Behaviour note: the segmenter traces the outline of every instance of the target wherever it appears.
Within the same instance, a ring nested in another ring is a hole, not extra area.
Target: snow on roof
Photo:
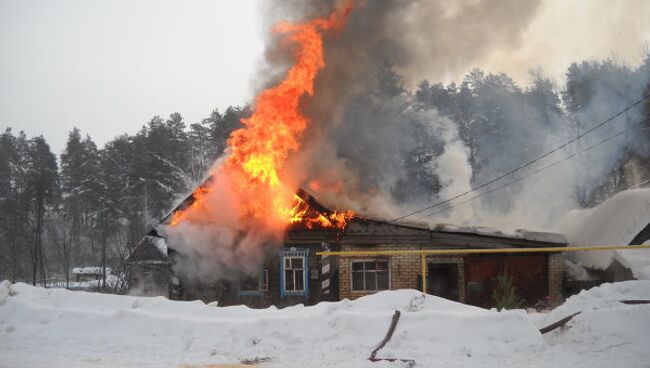
[[[156,236],[147,235],[148,240],[155,246],[160,253],[166,257],[168,254],[168,248],[167,246],[164,238]]]
[[[566,233],[570,246],[589,246],[628,245],[650,222],[650,188],[629,190],[618,193],[596,207],[588,209],[571,211],[564,216],[558,225],[558,229]],[[632,271],[637,278],[649,271],[646,266],[650,266],[650,250],[624,250],[622,251],[600,251],[576,252],[575,260],[587,267],[603,269],[607,268],[616,257],[623,265],[631,267]]]
[[[103,272],[102,267],[78,267],[72,269],[72,273],[75,274],[92,274],[94,275],[103,274]],[[111,269],[110,267],[106,267],[106,273],[109,274],[111,273]]]
[[[583,266],[579,264],[573,262],[569,260],[565,260],[564,265],[565,279],[571,281],[590,281],[597,280],[597,278],[590,274],[589,270]]]
[[[620,263],[631,270],[635,278],[642,280],[650,280],[650,250],[646,249],[631,249],[629,250],[620,250],[615,253],[614,256]],[[646,245],[650,245],[650,239],[643,244]]]
[[[430,226],[432,231],[474,234],[489,236],[510,238],[515,239],[521,239],[533,241],[563,244],[567,244],[567,240],[564,234],[557,232],[533,230],[519,229],[512,231],[502,230],[490,227],[474,226],[461,226],[450,224],[445,224],[441,223]]]
[[[544,230],[519,229],[512,231],[503,230],[495,228],[479,226],[468,226],[444,223],[431,224],[421,221],[410,220],[388,221],[376,218],[365,216],[357,216],[357,218],[391,224],[399,226],[404,226],[419,229],[439,232],[460,233],[515,239],[520,239],[539,242],[555,243],[565,246],[568,242],[564,233]]]

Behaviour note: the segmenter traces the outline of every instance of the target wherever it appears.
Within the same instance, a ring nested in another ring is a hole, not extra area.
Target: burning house
[[[512,278],[522,300],[531,305],[546,296],[558,296],[561,291],[563,259],[561,253],[542,252],[486,254],[472,252],[420,255],[421,251],[462,249],[466,250],[559,247],[567,246],[562,235],[521,231],[508,234],[485,229],[427,225],[422,223],[400,223],[370,218],[349,210],[337,211],[323,205],[300,188],[306,185],[320,197],[325,190],[330,198],[350,197],[354,191],[343,193],[346,180],[337,170],[328,170],[317,177],[310,176],[310,168],[317,164],[301,155],[301,149],[309,149],[312,119],[303,112],[304,102],[314,95],[317,75],[325,68],[324,37],[335,38],[343,31],[354,2],[344,1],[330,15],[299,23],[280,22],[272,29],[279,38],[278,46],[292,56],[293,63],[286,71],[284,79],[264,90],[255,98],[251,115],[241,120],[243,128],[232,131],[224,157],[213,166],[208,179],[164,219],[136,248],[129,260],[133,292],[168,294],[172,299],[216,301],[223,305],[242,304],[258,307],[273,305],[312,304],[320,301],[353,298],[383,290],[420,287],[433,294],[479,306],[491,306],[498,275],[507,274]],[[335,255],[317,255],[321,251],[342,252]],[[317,179],[325,179],[332,185],[324,185]],[[349,208],[345,203],[336,203],[338,207]],[[369,194],[358,190],[359,197]]]
[[[564,247],[567,242],[562,234],[523,231],[508,233],[486,228],[439,225],[432,227],[422,223],[397,223],[350,214],[343,227],[329,226],[314,222],[293,223],[287,230],[283,244],[266,253],[258,271],[234,278],[227,278],[209,283],[189,280],[173,270],[186,257],[181,250],[165,245],[165,240],[154,230],[138,245],[129,261],[132,289],[150,295],[168,295],[171,299],[217,301],[221,305],[245,304],[253,307],[286,306],[301,303],[306,304],[355,298],[384,290],[408,288],[422,289],[422,278],[424,274],[427,293],[482,307],[494,306],[492,294],[497,286],[497,276],[505,273],[513,278],[517,295],[529,306],[548,296],[557,297],[562,294],[563,264],[563,253],[533,252],[526,253],[426,255],[423,269],[421,256],[414,253],[403,255],[402,251],[472,249],[500,249]],[[327,217],[335,212],[322,205],[310,195],[301,191],[299,195],[311,212]],[[192,194],[162,222],[160,227],[170,226],[177,212],[192,205],[196,199]],[[318,256],[321,251],[350,252],[342,255]]]

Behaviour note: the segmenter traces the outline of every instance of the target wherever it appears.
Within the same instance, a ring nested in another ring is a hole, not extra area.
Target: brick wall
[[[390,285],[390,289],[418,288],[418,278],[420,271],[420,255],[392,255],[390,256],[340,256],[339,261],[339,297],[342,298],[354,299],[375,292],[352,291],[351,283],[350,264],[351,260],[372,259],[389,259]],[[407,246],[401,245],[397,246],[385,245],[381,245],[369,247],[365,247],[342,245],[341,251],[363,251],[406,250],[418,250],[422,248],[416,246]]]
[[[548,257],[548,276],[549,296],[558,297],[562,295],[563,285],[564,261],[564,253],[550,253]]]
[[[407,255],[399,254],[401,255],[379,256],[341,256],[339,259],[339,297],[342,298],[354,299],[374,292],[364,291],[352,291],[351,284],[350,264],[352,260],[373,259],[389,259],[390,283],[390,289],[415,289],[422,288],[418,281],[421,274],[421,258],[419,254]],[[427,263],[454,263],[458,264],[459,270],[459,298],[461,302],[465,302],[465,285],[463,257],[426,256]],[[428,247],[401,245],[381,245],[370,247],[347,246],[343,245],[341,251],[364,251],[407,250],[434,249],[432,247]]]
[[[364,291],[351,291],[351,262],[353,260],[372,259],[389,259],[390,289],[420,289],[419,278],[421,271],[421,260],[420,255],[364,256],[339,256],[339,298],[354,299],[374,292]],[[564,253],[550,253],[548,257],[548,295],[555,297],[562,296],[564,262]],[[460,302],[467,302],[467,297],[464,258],[460,256],[426,256],[426,263],[454,263],[458,264],[459,275],[458,296]],[[343,245],[341,251],[361,251],[408,250],[435,249],[430,247],[395,245],[382,245],[371,247],[348,246]]]

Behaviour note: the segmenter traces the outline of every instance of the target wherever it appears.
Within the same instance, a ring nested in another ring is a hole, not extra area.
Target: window
[[[244,280],[240,284],[240,293],[257,293],[269,290],[268,289],[268,270],[262,270],[257,277],[250,277]]]
[[[368,291],[389,290],[389,269],[388,260],[364,260],[360,261],[351,261],[352,291]]]
[[[302,248],[295,248],[291,247],[280,252],[280,290],[281,298],[288,296],[307,296],[309,293],[309,282],[308,275],[309,269],[308,258],[309,250]]]
[[[304,281],[305,277],[304,261],[304,257],[284,257],[284,290],[287,292],[303,292],[305,289]]]

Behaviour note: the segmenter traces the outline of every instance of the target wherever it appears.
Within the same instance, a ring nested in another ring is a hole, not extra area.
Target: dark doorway
[[[427,293],[448,299],[458,301],[459,299],[459,271],[458,264],[454,263],[429,263],[427,266]]]

